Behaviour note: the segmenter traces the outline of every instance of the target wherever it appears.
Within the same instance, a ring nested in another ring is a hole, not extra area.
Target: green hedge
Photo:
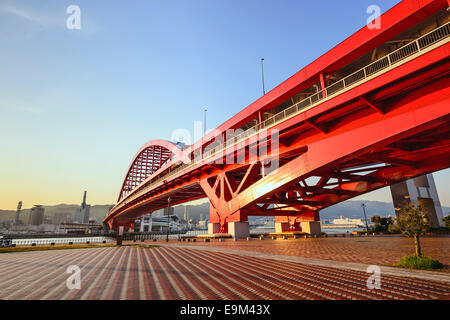
[[[424,256],[417,256],[416,254],[412,254],[414,255],[405,256],[401,258],[399,262],[394,266],[399,267],[415,269],[423,269],[427,270],[434,269],[439,269],[443,268],[443,264],[440,262]]]

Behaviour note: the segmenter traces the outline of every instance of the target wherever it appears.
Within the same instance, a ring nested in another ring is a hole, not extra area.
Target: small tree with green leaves
[[[378,215],[373,216],[371,218],[371,222],[372,222],[376,225],[380,225],[381,219],[382,218]]]
[[[417,256],[421,257],[422,255],[420,241],[420,236],[425,233],[431,228],[430,223],[428,215],[425,211],[424,212],[420,206],[413,203],[407,207],[401,209],[396,219],[397,224],[403,233],[409,237],[413,237],[415,244],[415,252]]]
[[[450,215],[448,215],[442,219],[445,224],[446,227],[450,229]]]
[[[389,226],[393,224],[393,221],[391,217],[381,217],[378,215],[371,217],[371,220],[374,224],[374,231],[379,232],[385,232],[389,230]]]

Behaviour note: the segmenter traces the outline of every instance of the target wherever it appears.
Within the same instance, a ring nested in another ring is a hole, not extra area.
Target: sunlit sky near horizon
[[[194,130],[194,122],[203,120],[203,110],[207,108],[207,127],[213,129],[261,96],[260,57],[264,57],[266,92],[276,86],[364,26],[368,16],[366,10],[369,5],[378,4],[384,13],[400,0],[299,1],[235,0],[226,1],[196,0],[180,1],[41,0],[1,0],[0,9],[0,209],[15,209],[20,199],[26,209],[38,204],[81,203],[84,189],[88,191],[88,204],[112,204],[116,201],[122,181],[130,162],[141,145],[152,139],[170,139],[173,131],[179,128]],[[450,170],[446,169],[434,175],[442,205],[450,206]],[[81,30],[69,30],[66,26],[66,8],[73,3],[81,7]],[[385,188],[353,199],[392,202],[389,189]]]

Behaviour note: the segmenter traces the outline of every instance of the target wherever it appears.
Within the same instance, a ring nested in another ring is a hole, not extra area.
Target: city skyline
[[[201,1],[194,4],[144,2],[131,6],[124,2],[116,2],[112,7],[108,1],[78,1],[81,11],[81,30],[68,30],[66,25],[68,1],[48,1],[43,5],[27,1],[3,1],[0,5],[0,26],[5,32],[0,35],[0,63],[4,76],[0,81],[0,127],[2,155],[0,159],[0,209],[14,210],[21,199],[27,209],[36,204],[51,205],[62,203],[78,203],[82,190],[89,190],[91,204],[114,204],[130,161],[142,144],[151,139],[170,139],[174,129],[185,128],[193,133],[195,121],[202,119],[204,108],[208,109],[207,127],[213,129],[258,98],[261,93],[260,57],[264,57],[265,88],[267,92],[365,25],[368,16],[366,10],[372,1],[351,1],[344,11],[339,4],[333,3],[323,6],[319,3],[300,4],[296,1],[286,1],[281,4],[270,1],[259,1],[216,3]],[[450,206],[450,172],[447,168],[434,175],[441,204]],[[385,188],[356,198],[392,202],[389,189]],[[321,19],[332,21],[338,12],[343,19],[332,27],[315,23]],[[385,12],[400,1],[379,1],[380,11]],[[315,33],[301,32],[311,25],[316,25]],[[172,19],[179,21],[176,25],[171,24]],[[301,41],[288,41],[296,37]]]

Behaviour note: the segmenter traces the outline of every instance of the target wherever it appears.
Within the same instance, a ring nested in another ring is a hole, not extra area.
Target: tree
[[[391,217],[385,217],[381,218],[381,217],[377,215],[371,217],[371,222],[373,222],[375,224],[374,229],[375,231],[380,232],[380,231],[383,232],[388,231],[389,227],[393,222]]]
[[[413,203],[406,207],[401,209],[396,219],[398,225],[402,232],[409,237],[413,237],[415,244],[415,251],[417,256],[422,256],[420,241],[420,236],[426,232],[430,229],[430,223],[428,215],[425,211],[424,212],[420,206]]]
[[[383,226],[386,231],[388,230],[390,225],[392,225],[394,221],[393,220],[391,217],[384,217],[386,218],[381,218],[380,224]]]
[[[442,219],[445,224],[447,228],[450,228],[450,214],[448,215]]]
[[[379,225],[380,225],[380,223],[381,219],[379,215],[376,215],[371,217],[371,222],[373,222],[376,226]]]

